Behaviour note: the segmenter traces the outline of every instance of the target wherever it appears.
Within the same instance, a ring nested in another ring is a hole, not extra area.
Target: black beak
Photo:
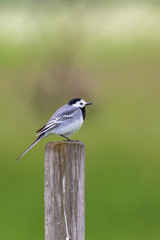
[[[89,102],[85,104],[88,105],[94,104],[90,102]]]

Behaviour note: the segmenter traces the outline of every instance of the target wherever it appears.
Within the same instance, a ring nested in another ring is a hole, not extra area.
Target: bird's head
[[[78,107],[82,109],[86,107],[87,105],[91,105],[93,103],[87,102],[86,103],[83,99],[79,98],[75,98],[71,100],[70,100],[68,104],[74,106],[74,107]]]

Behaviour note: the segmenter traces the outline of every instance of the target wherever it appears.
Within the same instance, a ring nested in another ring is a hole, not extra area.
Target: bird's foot
[[[72,140],[67,137],[63,135],[60,135],[68,141],[74,141]]]

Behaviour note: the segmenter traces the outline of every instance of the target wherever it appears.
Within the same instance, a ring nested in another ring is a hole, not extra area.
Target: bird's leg
[[[69,141],[73,141],[72,140],[63,135],[60,136],[64,137],[64,138]]]

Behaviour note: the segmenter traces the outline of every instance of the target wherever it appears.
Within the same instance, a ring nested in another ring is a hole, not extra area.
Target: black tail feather
[[[39,136],[38,137],[26,150],[17,158],[16,162],[23,156],[35,145],[43,138],[44,138],[44,134],[42,134]]]

